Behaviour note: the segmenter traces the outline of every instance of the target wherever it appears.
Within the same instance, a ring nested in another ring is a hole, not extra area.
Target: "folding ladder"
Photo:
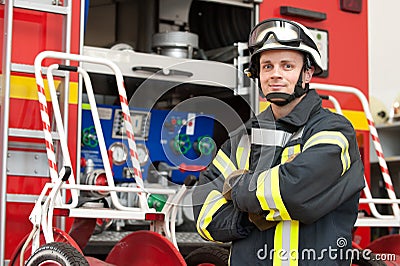
[[[1,162],[0,171],[0,262],[3,266],[5,258],[6,203],[9,202],[33,203],[37,199],[38,195],[7,194],[7,176],[12,176],[14,171],[7,169],[10,162],[9,141],[9,137],[16,137],[19,139],[45,139],[42,130],[37,130],[17,128],[9,128],[11,75],[12,72],[30,74],[34,73],[33,61],[31,65],[16,63],[12,61],[12,54],[18,52],[12,49],[13,40],[14,12],[16,8],[36,11],[42,13],[50,13],[62,16],[62,30],[59,37],[62,41],[62,51],[69,53],[71,49],[72,15],[72,0],[2,0],[0,4],[4,4],[4,32],[2,58],[2,77],[0,93],[0,148],[1,146],[0,159]],[[68,108],[69,82],[70,78],[69,73],[55,74],[61,77],[61,93],[60,98],[64,99],[63,114],[63,119],[67,128],[68,116]],[[79,48],[81,52],[83,46],[82,29],[82,24],[80,27],[81,34]],[[84,1],[81,1],[81,14],[84,6]],[[68,59],[62,63],[69,64]],[[22,145],[27,145],[26,142],[21,141]],[[29,44],[27,44],[26,49],[30,49]],[[55,133],[54,139],[58,139]],[[48,168],[46,163],[44,166]]]

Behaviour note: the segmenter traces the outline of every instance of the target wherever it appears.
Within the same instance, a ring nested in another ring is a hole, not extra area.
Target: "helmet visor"
[[[260,48],[268,39],[272,34],[276,41],[283,45],[295,47],[299,47],[301,42],[302,42],[316,49],[315,43],[304,33],[300,26],[290,21],[279,19],[270,19],[262,22],[258,25],[251,31],[248,44],[250,49]]]

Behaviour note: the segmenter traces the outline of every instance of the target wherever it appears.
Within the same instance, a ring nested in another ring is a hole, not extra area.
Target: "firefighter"
[[[322,73],[321,57],[314,39],[309,30],[299,23],[282,19],[268,19],[252,28],[248,42],[251,62],[247,72],[250,77],[258,80],[263,94],[270,103],[267,109],[251,119],[242,127],[231,133],[229,139],[222,145],[212,163],[200,174],[199,181],[193,192],[193,207],[198,233],[206,240],[218,242],[231,242],[230,265],[351,265],[352,229],[357,218],[360,192],[364,186],[364,170],[357,144],[355,131],[350,122],[343,116],[322,108],[322,102],[315,90],[308,88],[311,77]]]

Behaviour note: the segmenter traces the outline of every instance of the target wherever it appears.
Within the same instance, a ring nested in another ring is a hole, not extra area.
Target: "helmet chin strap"
[[[302,82],[303,84],[302,77],[304,67],[303,67],[298,80],[296,84],[294,89],[294,93],[290,94],[281,92],[272,92],[266,95],[265,98],[270,102],[279,106],[284,106],[288,104],[294,100],[295,99],[300,97],[309,91],[309,83],[305,83],[305,88],[302,87]]]

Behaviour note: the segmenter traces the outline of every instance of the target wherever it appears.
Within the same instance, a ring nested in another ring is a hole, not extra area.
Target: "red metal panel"
[[[40,117],[38,101],[34,100],[18,99],[14,98],[10,100],[10,111],[11,109],[9,120],[9,128],[20,128],[40,130],[42,129],[41,119]],[[51,109],[51,103],[48,108]]]
[[[5,258],[9,259],[20,241],[27,234],[32,230],[32,225],[29,221],[29,216],[33,208],[33,204],[19,203],[6,203],[6,232],[5,237],[6,241],[5,250]]]
[[[12,62],[33,65],[34,59],[39,52],[46,50],[62,51],[62,36],[63,30],[62,15],[15,8],[14,11],[13,36],[12,47]],[[71,47],[71,53],[79,54],[80,23],[80,0],[72,1],[72,24]],[[3,37],[4,25],[4,5],[0,5],[0,32]],[[46,65],[51,63],[56,61],[52,60],[45,60]],[[72,80],[77,81],[77,76],[72,74]],[[3,42],[0,42],[0,51],[3,51]]]

